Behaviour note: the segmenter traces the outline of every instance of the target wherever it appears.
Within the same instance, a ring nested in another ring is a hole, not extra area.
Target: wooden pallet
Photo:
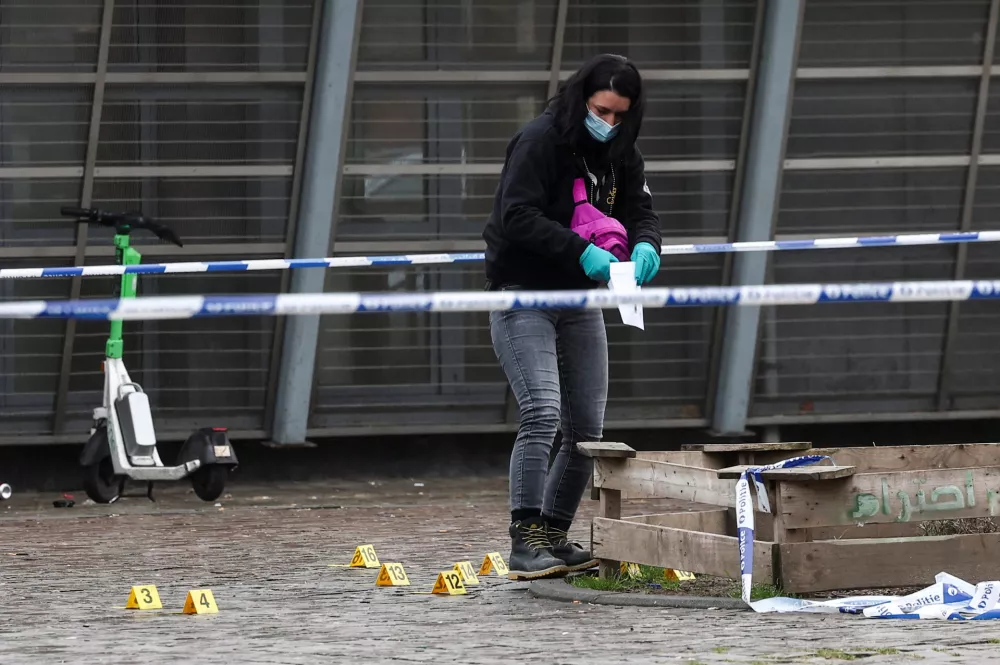
[[[620,560],[735,579],[740,576],[734,505],[736,480],[747,464],[762,465],[805,454],[829,455],[835,463],[763,472],[771,513],[755,512],[754,581],[777,585],[789,593],[923,585],[943,570],[973,582],[1000,577],[1000,533],[935,536],[920,536],[922,522],[1000,516],[1000,444],[974,444],[812,449],[809,443],[773,444],[707,444],[670,452],[638,452],[622,443],[580,443],[578,449],[595,460],[594,491],[602,506],[592,525],[592,546],[603,577],[618,572]],[[622,499],[659,498],[690,501],[690,510],[622,518]]]

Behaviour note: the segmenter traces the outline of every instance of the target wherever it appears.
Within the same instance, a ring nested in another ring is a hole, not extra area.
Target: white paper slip
[[[608,286],[614,293],[634,292],[642,289],[636,284],[634,262],[620,262],[610,264],[610,281]],[[643,309],[641,305],[620,305],[619,310],[624,324],[644,330]]]

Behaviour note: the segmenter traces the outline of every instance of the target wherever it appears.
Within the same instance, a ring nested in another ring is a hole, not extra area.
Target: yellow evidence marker
[[[365,544],[357,547],[354,555],[348,567],[357,568],[380,568],[380,563],[373,546],[369,544]]]
[[[125,609],[151,610],[158,609],[162,609],[162,604],[155,585],[141,585],[131,587],[127,602]]]
[[[509,575],[509,569],[502,556],[497,552],[493,552],[486,555],[479,571],[478,575],[483,576],[488,575],[492,572],[501,577]]]
[[[620,562],[620,573],[625,576],[629,577],[631,579],[638,579],[643,575],[639,564],[626,562],[622,562]]]
[[[454,570],[449,570],[440,572],[431,593],[433,594],[454,595],[465,595],[467,592],[460,573]]]
[[[219,611],[213,594],[211,590],[205,589],[203,590],[192,590],[188,592],[183,611],[184,614],[215,614]]]
[[[328,564],[329,567],[346,568],[355,568],[378,569],[381,565],[373,546],[369,544],[364,544],[357,547],[349,564]]]
[[[670,581],[691,581],[696,579],[695,573],[670,569],[664,569],[664,578]]]
[[[410,582],[402,565],[398,563],[383,563],[376,581],[376,586],[409,586]]]
[[[470,586],[480,585],[480,582],[470,561],[463,561],[455,564],[453,568],[458,571],[465,585]]]

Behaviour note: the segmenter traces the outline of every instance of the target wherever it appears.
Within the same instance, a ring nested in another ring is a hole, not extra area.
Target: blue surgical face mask
[[[620,124],[612,126],[598,116],[588,107],[588,114],[585,120],[585,124],[589,132],[594,139],[603,143],[608,141],[615,137],[619,130]]]

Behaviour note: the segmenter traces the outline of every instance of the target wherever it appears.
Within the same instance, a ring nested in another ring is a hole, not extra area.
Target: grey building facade
[[[57,214],[63,204],[140,210],[173,226],[186,242],[184,250],[141,240],[147,262],[478,250],[508,138],[542,107],[561,78],[595,52],[620,52],[638,61],[648,82],[649,109],[640,143],[666,243],[1000,229],[1000,88],[994,82],[998,0],[315,0],[0,0],[0,265],[18,267],[109,263],[110,236],[76,227]],[[748,426],[875,420],[991,418],[1000,415],[1000,347],[993,341],[1000,311],[993,303],[781,307],[735,312],[706,308],[646,311],[646,331],[626,329],[608,312],[612,371],[608,425],[632,428],[707,427],[733,434]],[[227,425],[238,437],[281,440],[359,434],[504,431],[516,427],[516,409],[492,352],[485,314],[389,313],[319,318],[313,355],[308,321],[244,318],[127,323],[125,362],[150,396],[161,438],[184,437],[195,425]],[[82,442],[100,395],[104,324],[37,320],[0,322],[0,443]],[[658,285],[997,278],[995,245],[792,252],[767,255],[665,257]],[[333,291],[479,290],[484,282],[480,265],[328,270],[320,287]],[[245,273],[143,277],[141,294],[256,293],[316,287],[287,273]],[[4,300],[108,295],[109,279],[0,281]]]

